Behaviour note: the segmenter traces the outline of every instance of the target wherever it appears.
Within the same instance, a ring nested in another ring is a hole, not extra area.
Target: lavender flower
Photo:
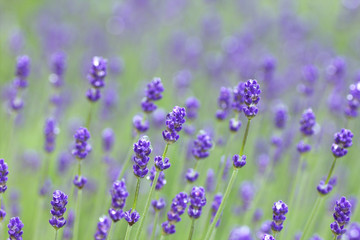
[[[189,168],[186,173],[185,178],[186,176],[187,181],[191,183],[196,181],[198,178],[199,177],[199,173],[195,170],[193,168]]]
[[[102,135],[102,142],[103,150],[106,152],[110,152],[112,149],[114,144],[115,138],[113,130],[111,128],[107,128],[103,130]]]
[[[288,211],[288,207],[285,203],[280,200],[280,201],[274,203],[273,210],[273,220],[271,224],[271,227],[274,232],[280,232],[283,228],[283,222],[284,222],[286,218],[285,215],[286,215]]]
[[[180,215],[181,216],[185,211],[187,206],[188,200],[188,196],[186,193],[180,192],[180,193],[176,195],[172,202],[170,211],[167,214],[167,221],[166,221],[161,225],[163,230],[163,234],[167,235],[174,234],[176,230],[175,229],[175,223],[181,221]]]
[[[98,221],[96,232],[94,235],[94,239],[97,240],[104,240],[107,238],[111,225],[111,221],[107,216],[103,216],[99,218],[99,223]]]
[[[8,179],[7,175],[8,177],[9,170],[8,172],[8,167],[7,163],[5,163],[4,159],[0,159],[0,194],[5,192],[7,190],[7,186],[6,184]]]
[[[156,156],[154,159],[154,164],[157,170],[158,171],[162,171],[168,169],[171,165],[169,161],[169,158],[165,157],[164,159],[164,161],[162,156]]]
[[[66,210],[66,206],[68,202],[68,196],[60,190],[56,190],[53,194],[53,198],[51,202],[52,207],[53,207],[50,212],[53,215],[49,222],[56,230],[63,227],[66,223],[66,221],[63,216]]]
[[[331,149],[333,153],[333,154],[336,158],[340,158],[346,155],[348,151],[347,148],[348,148],[353,145],[352,144],[353,133],[350,130],[346,129],[341,129],[341,131],[334,134],[334,142],[332,145]]]
[[[133,159],[134,163],[133,168],[135,176],[142,178],[143,178],[147,175],[148,171],[147,165],[150,159],[149,156],[152,150],[150,141],[149,141],[147,136],[144,136],[139,139],[137,143],[134,144],[134,148],[135,156],[133,156]]]
[[[14,81],[14,86],[21,89],[26,88],[28,85],[27,78],[30,72],[30,59],[28,56],[24,55],[23,56],[19,56],[17,59],[16,69],[15,73],[16,77]]]
[[[360,81],[356,82],[358,83],[352,84],[350,85],[349,89],[349,93],[346,98],[347,100],[347,107],[345,110],[345,115],[349,118],[353,118],[357,117],[358,113],[358,109],[360,105]]]
[[[123,216],[123,209],[125,205],[126,201],[127,198],[129,194],[127,191],[124,178],[120,181],[118,180],[113,183],[112,188],[110,191],[111,197],[112,198],[111,207],[108,212],[111,219],[115,222],[119,221]]]
[[[51,67],[52,73],[49,78],[49,80],[54,87],[60,87],[62,86],[64,81],[63,78],[64,73],[66,69],[66,54],[62,52],[55,52],[51,57],[50,63]]]
[[[240,159],[240,156],[236,154],[236,156],[235,154],[232,158],[233,162],[233,166],[236,168],[241,168],[246,165],[246,155],[242,155]]]
[[[333,188],[336,184],[337,183],[337,179],[338,178],[334,177],[330,179],[328,183],[325,183],[324,179],[323,181],[322,179],[317,187],[317,191],[322,195],[326,195],[331,192]]]
[[[209,150],[211,150],[213,143],[211,138],[209,134],[203,130],[201,130],[197,136],[197,138],[193,143],[192,153],[194,157],[198,160],[199,159],[207,158],[209,155]]]
[[[45,143],[44,148],[46,152],[50,153],[54,151],[55,145],[56,136],[59,132],[59,131],[56,120],[53,118],[48,118],[46,121],[44,131],[45,139]]]
[[[155,187],[155,190],[161,190],[166,183],[165,176],[164,172],[161,171],[159,174],[158,180]],[[148,177],[151,181],[151,185],[152,185],[155,177],[156,171],[156,170],[155,166],[153,166],[150,171],[150,176]]]
[[[223,196],[221,195],[223,194],[219,193],[215,195],[214,198],[213,202],[211,206],[211,218],[210,222],[212,223],[217,212],[219,208],[222,201]],[[218,227],[220,223],[220,218],[216,224],[216,227]]]
[[[218,98],[218,106],[219,108],[216,113],[216,118],[219,120],[224,120],[227,116],[231,107],[231,95],[232,91],[230,88],[222,87],[221,86],[220,93],[220,94]]]
[[[190,194],[190,205],[188,209],[188,214],[190,218],[198,219],[201,215],[202,209],[206,204],[206,200],[205,191],[203,187],[198,187],[194,186]]]
[[[262,240],[275,240],[275,238],[271,235],[265,234],[262,238]]]
[[[186,110],[187,108],[187,118],[191,120],[193,120],[197,118],[197,113],[200,106],[200,104],[199,100],[195,97],[190,97],[186,100],[185,105]]]
[[[63,239],[65,240],[69,240],[72,239],[73,236],[73,232],[72,232],[74,224],[75,218],[75,214],[73,210],[70,210],[68,214],[67,221],[67,223],[64,229],[63,235]]]
[[[243,109],[245,98],[245,83],[243,82],[239,82],[239,83],[233,90],[233,97],[232,106],[233,110],[237,112],[241,112]]]
[[[106,85],[104,80],[107,74],[107,60],[101,57],[95,56],[92,60],[92,65],[89,72],[88,77],[89,83],[90,81],[91,87],[87,93],[87,97],[90,101],[94,102],[99,100],[101,96],[100,93],[100,88],[102,88]]]
[[[136,131],[140,133],[146,132],[149,128],[149,121],[143,116],[139,115],[135,115],[133,118],[133,126]]]
[[[160,198],[159,200],[153,200],[151,203],[151,204],[153,207],[155,211],[159,211],[164,208],[166,204],[164,198]]]
[[[207,174],[205,187],[207,193],[208,192],[212,193],[215,189],[215,175],[214,170],[210,168],[209,170],[208,168]]]
[[[8,229],[9,239],[12,240],[22,240],[22,236],[23,232],[22,229],[24,226],[24,225],[20,219],[19,217],[15,217],[11,218],[8,225]]]
[[[240,226],[242,227],[238,227],[232,230],[231,232],[228,240],[253,240],[251,231],[249,227],[247,226]]]
[[[172,112],[168,113],[166,117],[166,128],[162,133],[164,139],[168,144],[176,142],[179,138],[178,132],[182,131],[182,126],[185,122],[186,120],[185,119],[186,113],[185,109],[177,106],[175,106]]]
[[[356,222],[355,222],[351,224],[346,232],[346,236],[347,238],[345,239],[352,240],[356,240],[360,238],[360,224]]]
[[[90,139],[90,134],[88,130],[86,128],[82,127],[80,127],[76,132],[74,135],[75,141],[75,146],[72,152],[73,155],[79,160],[83,159],[90,153],[91,149],[91,145],[86,142]]]
[[[229,128],[231,132],[237,132],[240,128],[242,124],[241,121],[236,118],[231,118],[229,121]]]
[[[157,106],[152,102],[155,101],[160,100],[162,97],[162,92],[164,91],[164,87],[163,86],[160,78],[154,78],[148,85],[147,83],[147,88],[145,92],[146,92],[146,96],[142,101],[141,106],[144,112],[149,113],[150,113],[156,110],[157,108]]]
[[[298,143],[297,147],[297,151],[301,154],[303,154],[309,152],[311,149],[311,145],[307,144],[303,141],[302,140]]]
[[[78,189],[82,189],[85,185],[87,182],[87,178],[83,176],[75,175],[74,180],[73,178],[73,183]]]
[[[308,240],[323,240],[321,237],[315,234],[316,235],[314,235]]]
[[[276,107],[274,114],[274,125],[279,129],[284,129],[286,125],[288,118],[288,111],[286,107],[286,106],[281,104]]]
[[[133,212],[131,208],[129,211],[124,212],[124,218],[128,223],[131,226],[135,224],[140,218],[140,216],[138,212],[135,209]]]
[[[315,115],[312,110],[311,107],[303,112],[302,117],[300,121],[300,130],[304,136],[310,136],[314,134],[314,128],[316,124],[316,120]]]
[[[244,85],[244,103],[247,105],[243,107],[243,111],[245,115],[248,119],[250,119],[256,116],[258,112],[257,104],[258,104],[260,100],[260,96],[261,92],[260,87],[256,80],[250,79]]]
[[[306,96],[310,96],[313,94],[314,90],[314,86],[319,76],[318,69],[313,65],[305,65],[302,69],[302,82],[298,87],[299,92],[305,95]]]

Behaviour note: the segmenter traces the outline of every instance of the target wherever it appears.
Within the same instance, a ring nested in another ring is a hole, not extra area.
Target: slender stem
[[[228,185],[225,192],[224,197],[214,218],[213,221],[210,226],[204,239],[210,239],[211,235],[212,232],[215,227],[216,224],[219,219],[224,208],[227,200],[231,191],[233,185],[235,181],[238,171],[238,169],[234,167],[233,172]]]
[[[105,240],[108,239],[110,240],[114,238],[113,237],[115,230],[115,222],[111,222],[111,223],[108,236],[107,237]]]
[[[93,108],[94,110],[94,103],[89,103],[91,104],[90,106],[90,110],[89,110],[87,118],[85,127],[88,129],[89,129],[91,123]]]
[[[76,202],[76,208],[75,212],[76,212],[75,218],[75,222],[74,235],[73,234],[74,238],[72,239],[79,239],[78,236],[79,232],[80,220],[80,212],[81,202],[82,190],[80,189],[78,189],[78,196]]]
[[[329,172],[326,180],[325,183],[326,185],[328,183],[332,175],[333,171],[334,170],[337,158],[335,157],[332,164],[331,168]]]
[[[315,217],[317,214],[319,206],[323,200],[324,198],[322,196],[318,196],[318,197],[311,212],[310,218],[308,218],[308,219],[305,226],[303,233],[300,240],[302,240],[306,239],[309,229],[310,231],[310,226],[312,225],[314,220],[315,220]]]
[[[140,179],[141,178],[137,177],[137,182],[135,194],[134,200],[132,208],[133,211],[134,209],[135,211],[137,202],[140,186]]]
[[[152,234],[150,239],[153,240],[154,240],[156,232],[157,227],[157,223],[159,216],[159,211],[156,211],[155,216],[155,217],[152,230]]]
[[[55,230],[55,240],[57,240],[58,232],[58,230]]]
[[[39,204],[37,209],[36,214],[34,220],[35,218],[34,232],[32,240],[33,239],[39,239],[39,230],[40,222],[43,212],[43,207],[44,197],[42,196],[41,195],[38,204]]]
[[[132,227],[133,226],[128,225],[127,228],[126,234],[124,240],[129,240],[130,239],[130,235]]]
[[[193,217],[192,222],[189,234],[188,240],[192,240],[193,233],[194,231],[195,220]]]
[[[152,195],[155,189],[156,184],[158,180],[159,174],[159,173],[160,172],[156,171],[152,186],[151,187],[146,203],[145,208],[141,216],[140,220],[140,224],[138,229],[136,235],[135,239],[139,239],[141,233],[145,218],[149,208]],[[165,159],[169,144],[167,143],[164,150],[162,157],[164,159]]]
[[[337,236],[335,234],[333,240],[336,240],[337,238]]]
[[[243,154],[244,150],[247,139],[250,126],[250,123],[251,121],[252,120],[248,119],[246,128],[242,143],[242,144],[239,154],[241,157]]]

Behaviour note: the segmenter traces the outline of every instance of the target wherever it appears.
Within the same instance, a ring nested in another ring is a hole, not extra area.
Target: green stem
[[[138,230],[137,230],[135,239],[139,239],[141,233],[145,218],[149,208],[152,195],[155,189],[157,181],[158,181],[159,173],[160,172],[156,171],[152,186],[151,187],[146,203],[145,208],[141,216],[140,220],[140,224]],[[168,149],[169,144],[167,143],[164,150],[162,157],[164,159],[165,159]]]
[[[251,120],[249,119],[248,119],[246,128],[242,143],[242,144],[239,154],[240,158],[243,154],[244,150],[247,139],[250,126],[250,124]]]
[[[150,239],[153,240],[154,240],[156,232],[157,227],[157,223],[159,216],[159,211],[156,211],[155,216],[155,217],[152,230],[152,234]]]
[[[204,229],[207,229],[209,226],[211,220],[212,214],[212,210],[210,209],[208,213],[207,219],[206,220]],[[206,235],[206,234],[205,230],[202,235],[202,238],[200,239],[204,239]]]
[[[225,204],[228,198],[231,191],[233,185],[235,181],[238,171],[238,169],[234,167],[233,172],[228,185],[225,192],[224,197],[215,216],[213,221],[210,226],[204,239],[210,239],[213,229],[214,229],[217,222],[218,221],[225,206]]]
[[[91,103],[89,112],[88,113],[88,114],[85,127],[88,129],[89,129],[91,123],[93,108],[94,110],[94,103]]]
[[[132,209],[133,210],[137,209],[136,208],[137,201],[140,187],[140,179],[141,178],[137,177],[137,181],[135,195],[133,204]]]
[[[329,172],[326,180],[325,183],[326,185],[328,183],[332,175],[333,171],[335,167],[337,158],[335,157],[332,164],[331,168]]]
[[[58,230],[55,230],[55,240],[57,240],[58,232]]]
[[[165,239],[165,235],[163,233],[160,238],[160,240],[164,240]]]
[[[303,233],[300,240],[305,240],[310,229],[310,227],[313,223],[314,219],[315,220],[317,213],[319,209],[319,207],[324,198],[322,196],[318,196],[318,197],[311,212],[310,218],[308,218],[308,219],[305,226]]]
[[[130,238],[130,235],[132,227],[133,226],[128,225],[127,228],[126,234],[124,239],[127,240],[131,239]]]
[[[74,236],[73,240],[74,239],[79,239],[78,237],[79,233],[80,219],[80,212],[81,202],[82,190],[80,189],[78,189],[78,196],[76,202],[76,208],[75,213],[76,211],[75,219]]]
[[[192,240],[193,233],[194,231],[195,220],[193,217],[192,222],[189,234],[188,240]]]

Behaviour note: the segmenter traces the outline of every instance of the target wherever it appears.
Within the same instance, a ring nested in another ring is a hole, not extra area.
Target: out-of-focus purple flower
[[[198,179],[199,175],[199,173],[195,170],[193,168],[189,168],[187,171],[185,176],[188,182],[191,182],[189,183],[196,181]]]
[[[19,217],[15,217],[11,218],[8,225],[8,229],[9,239],[13,240],[22,240],[22,236],[23,232],[22,229],[24,226],[24,225],[20,219]]]
[[[182,70],[178,72],[174,75],[173,81],[177,89],[183,90],[188,88],[189,87],[191,83],[193,78],[191,72],[188,70]]]
[[[229,128],[231,132],[237,132],[240,128],[242,124],[240,120],[236,118],[231,118],[229,121]]]
[[[26,55],[22,55],[24,56],[19,56],[17,59],[16,69],[15,73],[16,77],[14,81],[14,86],[21,89],[24,88],[26,88],[28,84],[27,79],[27,78],[30,73],[30,58]]]
[[[346,129],[341,129],[341,131],[334,134],[334,142],[331,147],[332,152],[333,154],[336,158],[340,158],[346,155],[348,151],[347,148],[351,147],[352,146],[352,142],[353,134],[350,130]]]
[[[66,54],[63,52],[60,51],[55,53],[51,56],[50,63],[50,65],[52,73],[49,77],[49,80],[51,84],[55,87],[60,87],[62,86],[64,81],[63,76],[65,72],[66,68]]]
[[[45,196],[49,194],[52,187],[52,183],[50,179],[46,179],[43,184],[39,191],[40,196]]]
[[[274,115],[274,125],[279,129],[284,129],[286,125],[288,118],[288,111],[286,106],[282,104],[280,104],[275,108]]]
[[[109,215],[114,222],[116,222],[123,218],[123,209],[125,205],[126,201],[127,198],[129,194],[126,188],[125,181],[123,178],[121,181],[117,180],[114,182],[110,191],[111,197],[112,198],[111,207],[108,212],[109,212]]]
[[[190,205],[188,209],[188,214],[190,218],[198,219],[201,215],[202,209],[206,204],[206,200],[205,191],[203,187],[198,187],[194,186],[190,194]]]
[[[312,236],[309,240],[324,240],[318,235],[316,234]]]
[[[8,172],[8,167],[7,163],[5,163],[4,159],[0,159],[0,194],[5,192],[7,190],[7,186],[6,184],[8,179],[7,175],[8,177],[9,170]]]
[[[158,190],[162,189],[165,184],[166,184],[165,175],[163,171],[162,170],[159,174],[158,181],[157,181],[155,189]],[[156,171],[157,171],[155,167],[156,166],[153,166],[150,171],[150,175],[148,177],[151,181],[151,185],[152,185],[155,178]]]
[[[326,68],[326,76],[329,81],[334,82],[338,82],[342,80],[345,74],[346,67],[346,63],[344,58],[342,57],[336,57],[332,59],[331,60],[329,64]]]
[[[163,198],[158,199],[160,200],[153,200],[151,203],[151,204],[153,207],[155,211],[159,211],[164,208],[166,204],[165,203],[165,199]]]
[[[45,141],[44,148],[46,152],[50,153],[54,151],[55,147],[56,136],[59,132],[59,129],[56,120],[53,118],[51,117],[46,120],[44,129]]]
[[[219,108],[216,113],[216,118],[219,120],[224,120],[228,115],[229,111],[231,107],[231,97],[232,91],[230,88],[222,87],[221,86],[220,92],[217,103]]]
[[[254,197],[255,191],[254,187],[252,183],[247,181],[244,181],[241,185],[240,190],[240,194],[243,204],[242,208],[245,212],[248,209]]]
[[[73,183],[78,189],[82,189],[84,187],[87,182],[87,178],[83,176],[81,176],[75,175],[73,182]]]
[[[358,109],[360,105],[360,81],[359,81],[354,84],[351,84],[349,88],[349,93],[346,98],[348,103],[346,108],[345,111],[345,115],[349,118],[353,118],[357,117],[358,113]]]
[[[155,127],[159,128],[163,127],[163,125],[165,121],[166,117],[166,113],[164,109],[159,109],[159,108],[155,110],[152,115],[152,120],[154,121],[152,121],[155,126]]]
[[[263,212],[262,209],[258,208],[257,210],[256,208],[253,218],[253,222],[255,223],[259,221],[260,221],[263,216]]]
[[[311,145],[307,144],[302,140],[298,143],[297,147],[297,151],[301,154],[303,154],[309,152],[311,149]]]
[[[146,93],[146,97],[142,100],[141,106],[144,112],[149,113],[150,113],[156,110],[157,108],[157,106],[152,102],[160,100],[162,97],[162,92],[164,91],[164,87],[163,86],[160,78],[154,78],[151,82],[147,84],[147,87],[145,93]]]
[[[168,143],[172,143],[176,142],[179,138],[178,131],[179,133],[182,129],[182,125],[185,123],[186,119],[185,120],[186,113],[185,108],[180,108],[182,107],[175,106],[172,112],[168,113],[166,117],[166,128],[162,133],[164,140]]]
[[[50,212],[53,215],[49,222],[56,230],[63,227],[66,223],[66,221],[63,216],[66,210],[66,206],[68,202],[68,196],[60,190],[56,190],[53,194],[53,198],[51,202],[52,207],[53,207]]]
[[[211,206],[211,217],[210,222],[212,223],[219,208],[222,201],[223,197],[221,193],[219,193],[215,195],[214,198],[213,202]],[[219,218],[218,222],[217,222],[215,227],[218,227],[220,223],[220,220],[222,219]]]
[[[247,226],[242,226],[237,228],[236,228],[232,230],[228,239],[231,240],[253,240],[251,231],[249,227]]]
[[[286,215],[288,211],[288,207],[283,201],[279,200],[279,201],[274,203],[273,208],[273,220],[271,224],[271,227],[274,232],[280,232],[283,228],[283,222],[284,222],[286,218],[285,215]]]
[[[237,155],[235,155],[232,157],[233,163],[234,168],[241,168],[245,166],[246,164],[246,155],[242,155],[240,158],[240,156],[236,154]]]
[[[75,219],[75,214],[73,210],[69,210],[68,216],[67,219],[67,223],[64,229],[63,235],[63,239],[65,240],[69,240],[72,239],[73,235],[72,230],[74,225]]]
[[[135,224],[140,218],[140,216],[138,212],[135,209],[133,212],[131,208],[129,211],[124,212],[124,218],[128,223],[131,226]]]
[[[103,130],[102,135],[102,142],[103,150],[106,152],[110,152],[112,149],[114,144],[115,138],[115,136],[113,130],[111,128],[107,128]]]
[[[88,77],[88,79],[91,85],[91,87],[87,92],[87,98],[92,102],[98,101],[101,97],[100,92],[100,88],[103,88],[105,85],[105,81],[104,81],[107,74],[107,60],[101,57],[95,56],[92,60],[92,65],[89,72]]]
[[[211,138],[209,134],[203,130],[201,130],[197,136],[197,138],[193,143],[192,153],[195,158],[197,159],[201,159],[206,158],[208,157],[210,153],[209,152],[211,149],[213,145],[212,139]]]
[[[215,174],[213,169],[211,168],[209,169],[208,169],[207,173],[206,182],[205,186],[206,192],[211,193],[215,190]]]
[[[191,120],[192,120],[196,119],[198,114],[198,110],[200,106],[200,104],[199,100],[195,97],[190,97],[186,100],[185,105],[185,107],[187,111],[187,118]]]
[[[90,139],[90,135],[89,131],[85,128],[84,127],[80,127],[76,132],[74,135],[75,141],[75,145],[73,150],[72,153],[76,158],[80,160],[83,159],[90,153],[91,149],[91,145],[86,142]]]
[[[243,108],[245,101],[245,84],[244,82],[240,82],[233,90],[233,96],[232,107],[235,111],[240,112],[244,109]]]
[[[258,156],[256,163],[257,161],[258,169],[259,173],[264,174],[270,162],[270,158],[269,155],[265,154],[261,154],[260,156],[259,154],[259,158]]]
[[[360,239],[360,224],[356,222],[352,222],[354,223],[351,223],[346,232],[346,236],[347,238],[345,239],[352,240],[356,240]]]
[[[315,115],[312,110],[311,107],[303,112],[302,117],[300,121],[300,131],[306,136],[310,136],[314,134],[314,128],[316,124],[316,120]]]
[[[57,160],[58,170],[61,174],[65,173],[68,170],[72,160],[73,160],[72,155],[67,151],[65,151],[60,153]]]
[[[107,216],[103,216],[99,218],[99,222],[97,224],[96,232],[94,235],[95,240],[104,240],[107,238],[111,225],[111,221]]]
[[[145,116],[139,115],[135,115],[133,118],[133,126],[136,131],[140,133],[146,132],[149,128],[149,122],[146,118]]]
[[[314,86],[317,80],[319,75],[317,67],[313,65],[309,64],[310,65],[305,65],[302,69],[302,73],[301,84],[298,85],[298,91],[306,96],[310,96],[313,94],[314,90]]]
[[[163,222],[161,226],[162,226],[163,232],[166,235],[174,234],[176,230],[175,229],[175,223],[181,221],[181,220],[180,216],[185,212],[187,205],[188,201],[188,196],[186,193],[180,192],[180,193],[176,195],[172,202],[170,211],[167,214],[167,221]]]

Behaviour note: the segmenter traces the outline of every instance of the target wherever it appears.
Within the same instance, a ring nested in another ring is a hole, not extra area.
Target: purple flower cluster
[[[66,206],[68,202],[68,196],[60,190],[56,190],[53,194],[53,198],[51,202],[52,207],[53,207],[50,212],[53,215],[49,222],[56,230],[63,227],[66,223],[66,221],[64,217],[63,216],[66,210]]]
[[[185,108],[184,108],[176,106],[173,109],[173,111],[167,114],[165,125],[166,123],[166,128],[162,133],[164,139],[168,144],[176,142],[179,138],[178,131],[179,133],[182,129],[182,125],[185,123],[186,119],[185,120],[186,113]]]
[[[155,211],[159,211],[165,207],[166,203],[165,204],[165,199],[163,198],[158,199],[160,200],[152,200],[151,204],[153,207]]]
[[[242,155],[241,157],[238,155],[236,154],[232,157],[233,163],[234,168],[241,168],[245,166],[246,164],[246,157],[247,159],[246,155]]]
[[[115,138],[115,136],[113,130],[111,128],[107,128],[102,131],[102,143],[103,151],[106,152],[110,152],[112,149],[114,144]]]
[[[231,132],[237,132],[240,128],[242,124],[240,120],[236,118],[231,118],[229,121],[229,128]]]
[[[166,157],[165,156],[164,161],[162,156],[156,156],[154,159],[154,164],[157,171],[162,171],[168,169],[171,165],[169,161],[169,158]]]
[[[9,239],[12,240],[22,240],[22,236],[23,232],[22,229],[24,226],[24,225],[20,219],[19,217],[15,217],[11,218],[8,225],[8,229]]]
[[[303,154],[309,152],[311,149],[311,145],[306,143],[302,140],[297,144],[297,151],[301,154]]]
[[[219,193],[215,195],[214,198],[213,202],[211,206],[211,218],[210,222],[212,223],[219,208],[222,201],[223,197],[221,193]],[[216,227],[218,227],[220,223],[220,218],[216,224]]]
[[[286,125],[288,118],[288,111],[285,105],[279,104],[281,105],[276,106],[276,108],[274,112],[274,125],[279,129],[284,129]]]
[[[188,209],[188,214],[190,218],[198,219],[201,215],[202,209],[206,204],[206,200],[205,191],[203,187],[198,187],[194,186],[190,194],[190,205]]]
[[[167,214],[167,221],[163,222],[162,224],[163,234],[167,235],[176,233],[175,232],[175,223],[181,221],[181,220],[180,216],[185,212],[187,205],[188,201],[188,196],[186,193],[180,192],[180,193],[176,195],[174,199],[172,201],[171,207],[168,213]]]
[[[222,87],[221,86],[220,93],[220,94],[217,101],[219,109],[216,112],[216,118],[219,120],[223,120],[227,117],[231,107],[231,97],[232,91],[230,88]]]
[[[91,88],[87,91],[86,95],[89,101],[94,102],[98,101],[101,97],[100,90],[102,88],[105,86],[105,81],[104,81],[107,74],[107,60],[101,57],[95,56],[92,60],[92,65],[89,72],[88,77],[88,79],[91,85]]]
[[[118,180],[114,182],[110,191],[112,201],[111,203],[111,207],[108,212],[111,219],[115,222],[119,221],[123,216],[123,209],[125,205],[126,201],[127,198],[129,194],[126,188],[125,180],[123,179],[120,181]]]
[[[111,221],[107,216],[103,216],[99,218],[99,222],[97,223],[97,227],[96,232],[94,235],[94,239],[97,240],[106,240],[107,237],[111,226]]]
[[[314,90],[314,86],[319,76],[318,70],[316,66],[309,64],[310,65],[305,65],[302,69],[302,80],[301,84],[298,85],[298,91],[306,96],[310,96],[313,94]]]
[[[53,86],[57,88],[62,86],[64,81],[64,75],[66,68],[66,54],[63,52],[55,52],[51,57],[50,63],[51,67],[52,73],[49,78],[49,80]]]
[[[247,105],[243,107],[243,111],[245,115],[248,119],[250,119],[256,116],[258,112],[258,109],[257,104],[258,104],[260,100],[260,96],[261,92],[260,87],[256,80],[250,79],[244,85],[244,103]]]
[[[330,179],[328,183],[327,183],[323,180],[322,179],[317,187],[317,191],[322,195],[326,195],[329,194],[332,190],[335,185],[336,187],[337,182],[337,178],[335,177],[334,177]]]
[[[280,232],[283,228],[283,222],[284,222],[286,218],[285,215],[286,215],[288,211],[288,207],[283,201],[279,200],[278,202],[275,202],[272,209],[273,209],[273,220],[271,224],[271,227],[274,232]]]
[[[262,240],[275,240],[275,239],[272,235],[266,234],[262,237]]]
[[[162,92],[164,91],[164,87],[163,86],[160,78],[154,78],[151,82],[147,84],[147,87],[145,93],[146,93],[146,97],[142,100],[141,105],[142,108],[144,112],[149,113],[150,113],[156,110],[158,108],[157,107],[153,102],[161,99],[162,97]]]
[[[134,144],[134,151],[135,155],[133,156],[134,166],[133,164],[133,169],[135,176],[142,178],[143,178],[147,175],[148,171],[147,165],[150,159],[149,156],[152,150],[150,141],[149,141],[147,136],[144,136],[139,139],[137,143]]]
[[[6,185],[8,178],[8,176],[7,178],[9,172],[8,170],[8,166],[4,159],[0,159],[0,194],[5,192],[7,189],[7,185]]]
[[[15,74],[16,78],[14,80],[14,85],[16,88],[23,89],[27,87],[28,85],[27,78],[30,73],[30,59],[28,56],[24,55],[23,56],[19,56],[17,59],[16,69]]]
[[[309,109],[307,109],[303,112],[302,117],[300,121],[300,130],[302,134],[306,136],[310,136],[314,134],[314,128],[316,124],[316,120],[315,115],[310,107]]]
[[[55,147],[56,136],[59,132],[59,131],[56,120],[53,118],[51,117],[46,120],[46,121],[44,129],[45,141],[44,148],[46,152],[50,153],[54,151]]]
[[[166,183],[165,176],[164,172],[162,171],[160,171],[159,175],[155,188],[157,190],[161,190]],[[151,187],[152,185],[157,171],[155,166],[153,166],[150,171],[150,174],[148,178],[151,180]]]
[[[200,104],[199,100],[195,97],[190,97],[186,100],[185,105],[185,107],[187,111],[187,117],[189,120],[193,120],[197,118],[198,112],[198,110],[200,106]]]
[[[135,224],[140,218],[140,216],[138,212],[135,209],[133,212],[131,208],[129,211],[124,212],[124,219],[128,222],[129,226],[131,226]]]
[[[149,128],[149,122],[144,116],[140,115],[135,115],[133,118],[133,126],[135,130],[139,133],[141,133],[146,132]]]
[[[209,134],[203,130],[202,129],[198,135],[197,134],[197,138],[193,143],[192,154],[196,159],[200,159],[207,158],[209,155],[209,149],[210,151],[213,146],[213,143],[211,138]]]
[[[186,173],[185,176],[186,180],[190,183],[194,182],[198,179],[199,175],[199,174],[195,169],[191,168],[189,168]]]
[[[349,93],[346,98],[347,100],[347,107],[345,110],[345,115],[350,118],[354,118],[358,116],[358,109],[360,105],[360,82],[356,82],[358,83],[352,84],[350,85],[349,89]]]
[[[243,82],[239,82],[239,83],[235,88],[234,86],[233,92],[233,96],[232,107],[234,111],[238,112],[242,112],[244,106],[245,96],[245,83]]]
[[[330,227],[333,234],[337,236],[345,233],[345,225],[350,222],[351,208],[351,202],[347,201],[345,197],[341,197],[336,203],[334,210],[335,211],[333,215],[335,222],[331,223]]]
[[[350,225],[347,231],[346,232],[346,236],[347,238],[345,239],[352,240],[358,240],[360,237],[360,224],[356,222],[355,222],[351,224]]]
[[[91,150],[91,145],[88,143],[87,142],[90,138],[90,134],[88,130],[86,128],[82,127],[80,127],[76,132],[74,135],[75,141],[75,145],[73,150],[72,153],[78,160],[84,159],[90,152]]]
[[[333,154],[336,158],[340,158],[346,155],[348,151],[347,148],[351,147],[352,146],[352,142],[353,134],[350,130],[346,129],[341,129],[341,131],[334,134],[334,142],[331,147],[332,152]]]

